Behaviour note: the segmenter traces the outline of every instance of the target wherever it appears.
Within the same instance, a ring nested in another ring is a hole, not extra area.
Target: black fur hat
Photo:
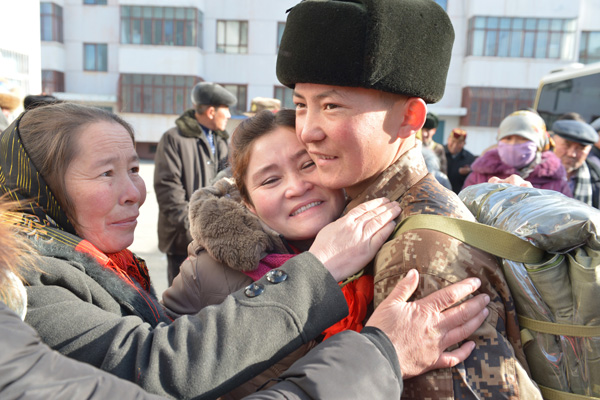
[[[435,103],[443,97],[454,37],[454,31],[447,13],[432,0],[304,0],[291,9],[281,41],[277,61],[277,77],[282,84],[292,88],[297,83],[313,83],[339,86],[362,87],[422,98],[428,103]]]

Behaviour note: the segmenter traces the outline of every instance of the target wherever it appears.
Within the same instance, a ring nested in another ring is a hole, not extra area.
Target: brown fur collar
[[[252,271],[256,269],[260,260],[269,253],[289,253],[282,237],[263,223],[242,204],[241,198],[232,178],[226,177],[219,180],[212,186],[199,189],[191,197],[189,209],[190,231],[196,245],[201,246],[216,260],[238,271]]]

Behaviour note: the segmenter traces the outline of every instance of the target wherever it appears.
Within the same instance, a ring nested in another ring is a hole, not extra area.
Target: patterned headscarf
[[[138,282],[143,289],[150,291],[150,279],[145,262],[126,249],[117,253],[109,254],[103,253],[91,243],[77,236],[75,228],[57,201],[50,188],[30,158],[21,140],[19,128],[24,113],[0,134],[0,195],[4,194],[16,204],[19,212],[12,212],[6,213],[1,217],[10,223],[33,240],[55,241],[71,247],[80,252],[90,255],[101,265],[116,272],[121,279],[135,287],[134,280]]]
[[[24,114],[23,112],[0,136],[0,194],[6,194],[17,203],[22,211],[37,216],[40,221],[45,220],[67,232],[76,235],[75,229],[62,209],[41,175],[29,157],[23,145],[19,132],[19,124]]]

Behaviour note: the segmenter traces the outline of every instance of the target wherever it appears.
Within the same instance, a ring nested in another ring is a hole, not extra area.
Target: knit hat
[[[443,97],[454,37],[454,31],[447,13],[433,0],[304,0],[292,8],[289,13],[279,48],[276,71],[279,81],[292,89],[296,83],[310,83],[374,89],[423,99],[428,103],[435,103]],[[429,59],[435,62],[424,63],[422,59]]]
[[[552,126],[552,130],[554,134],[558,135],[567,140],[579,143],[583,145],[593,145],[599,140],[599,136],[595,129],[590,125],[581,121],[571,120],[556,120]]]
[[[237,103],[237,98],[222,86],[215,83],[205,82],[200,82],[194,86],[191,96],[192,104],[197,105],[224,106],[232,107]]]
[[[424,129],[437,129],[439,122],[437,115],[431,112],[427,112],[426,118],[425,122],[423,126]]]
[[[269,110],[275,113],[281,108],[281,102],[279,99],[271,98],[259,97],[255,97],[251,103],[250,111],[242,114],[249,116],[253,116],[257,113],[264,110]]]
[[[512,135],[517,135],[534,142],[539,150],[541,150],[546,146],[548,138],[546,134],[546,126],[544,120],[537,114],[530,111],[521,110],[512,113],[503,120],[500,124],[498,132],[497,139],[499,141],[503,138]]]

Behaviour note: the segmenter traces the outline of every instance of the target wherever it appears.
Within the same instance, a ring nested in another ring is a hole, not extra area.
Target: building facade
[[[299,0],[50,0],[39,2],[41,49],[41,67],[38,77],[30,78],[29,91],[51,93],[62,99],[109,108],[119,113],[135,127],[141,157],[151,158],[157,141],[183,110],[191,107],[190,90],[195,83],[202,80],[220,83],[237,95],[238,101],[229,129],[240,121],[254,97],[278,97],[284,106],[291,107],[291,90],[283,87],[276,79],[275,68],[278,41],[285,25],[286,11]],[[456,36],[445,96],[439,103],[430,106],[430,110],[438,114],[442,122],[434,139],[444,144],[453,127],[462,127],[469,132],[467,148],[476,155],[495,142],[496,129],[502,118],[517,109],[531,107],[540,78],[552,71],[577,62],[587,63],[600,60],[600,19],[600,2],[596,0],[499,0],[437,0],[448,13],[453,23]],[[19,4],[37,3],[33,0],[0,4],[0,9]]]

